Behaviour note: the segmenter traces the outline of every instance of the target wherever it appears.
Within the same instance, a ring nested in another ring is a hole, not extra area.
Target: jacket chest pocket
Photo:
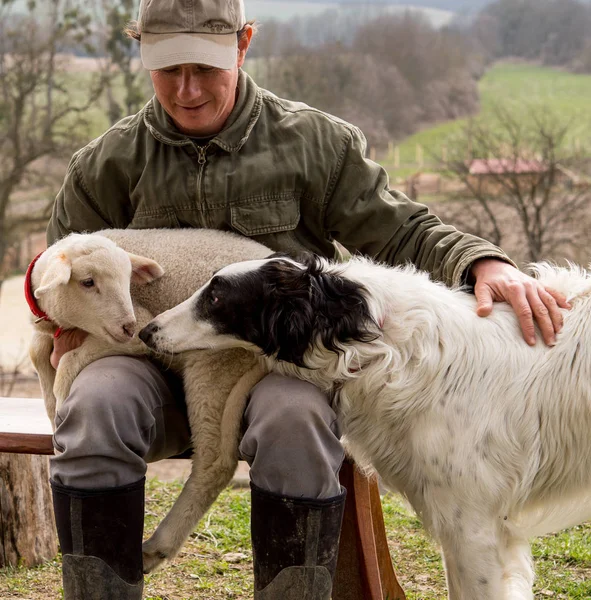
[[[230,207],[231,227],[246,236],[253,236],[290,231],[296,228],[300,219],[300,206],[298,198],[291,196],[287,198],[272,199],[261,201],[255,201]]]

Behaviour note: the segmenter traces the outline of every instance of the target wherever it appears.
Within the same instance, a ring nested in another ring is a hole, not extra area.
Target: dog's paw
[[[142,549],[143,557],[143,572],[147,574],[152,572],[161,566],[167,559],[169,557],[167,553],[161,549],[159,549],[157,543],[151,538],[143,543]]]

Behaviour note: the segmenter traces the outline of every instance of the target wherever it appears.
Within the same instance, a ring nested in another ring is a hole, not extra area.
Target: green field
[[[499,105],[509,108],[514,115],[524,119],[534,111],[542,110],[552,113],[558,118],[571,123],[570,141],[573,145],[578,144],[585,145],[591,131],[591,75],[579,75],[553,69],[521,64],[499,64],[488,71],[479,84],[481,99],[481,111],[477,118],[492,119],[493,107]],[[400,168],[395,174],[400,177],[403,171],[412,172],[418,169],[416,159],[417,145],[422,146],[426,167],[433,160],[429,157],[440,155],[442,147],[461,132],[470,119],[459,119],[428,128],[409,137],[400,144]],[[384,165],[393,170],[392,157],[382,160]]]

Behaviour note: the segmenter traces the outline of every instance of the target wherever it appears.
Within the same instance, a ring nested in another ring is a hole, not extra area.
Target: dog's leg
[[[42,394],[47,414],[54,429],[54,424],[56,408],[56,400],[53,390],[56,374],[55,369],[51,366],[50,359],[53,348],[53,337],[50,333],[46,333],[35,331],[32,338],[29,349],[29,355],[33,365],[38,374]]]
[[[517,538],[519,537],[508,536],[506,543],[504,562],[504,571],[503,575],[504,591],[503,600],[533,600],[534,596],[533,594],[534,572],[530,545],[527,539]]]
[[[267,372],[252,355],[241,350],[220,352],[198,352],[191,365],[185,367],[185,391],[193,444],[193,461],[191,474],[175,504],[155,532],[143,545],[144,572],[151,572],[165,560],[175,556],[199,521],[231,479],[237,466],[242,417],[250,391]]]
[[[483,514],[475,515],[471,518],[464,513],[460,519],[456,519],[457,523],[450,527],[438,532],[443,551],[448,588],[449,600],[499,600],[503,598],[503,568],[501,562],[502,541],[500,532],[494,523]]]

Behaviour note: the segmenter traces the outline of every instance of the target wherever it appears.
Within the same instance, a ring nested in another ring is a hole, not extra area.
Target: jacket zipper
[[[207,163],[207,158],[206,154],[212,142],[208,142],[205,146],[197,146],[197,150],[198,154],[197,161],[199,166],[198,169],[197,182],[196,186],[197,190],[197,204],[203,204],[203,192],[202,188],[203,184],[203,177],[206,161]]]
[[[206,154],[212,142],[208,142],[205,146],[197,146],[198,156],[198,164],[201,165],[200,170],[202,170],[203,166],[206,162]]]

